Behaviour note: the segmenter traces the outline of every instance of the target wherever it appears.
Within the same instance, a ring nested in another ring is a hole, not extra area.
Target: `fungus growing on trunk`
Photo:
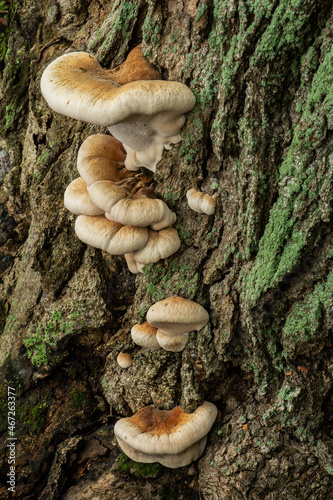
[[[104,134],[95,134],[85,139],[78,152],[77,163],[77,168],[81,176],[85,181],[89,185],[101,180],[108,180],[114,182],[118,182],[129,178],[133,178],[133,173],[125,168],[124,163],[126,157],[126,153],[121,142],[111,136]]]
[[[120,352],[117,357],[117,362],[120,367],[124,369],[126,369],[130,367],[133,363],[131,354],[122,352]]]
[[[89,195],[86,182],[80,177],[70,183],[67,187],[65,191],[64,198],[64,204],[67,209],[71,212],[77,215],[88,215],[93,216],[97,215],[101,215],[105,212],[95,204],[94,204]]]
[[[147,313],[147,320],[149,324],[157,328],[162,332],[166,334],[173,335],[188,333],[194,330],[198,331],[206,325],[209,319],[208,312],[200,305],[190,300],[176,296],[172,296],[156,303],[150,307]]]
[[[123,255],[126,253],[132,252],[145,246],[148,239],[148,230],[145,228],[141,228],[130,226],[124,226],[116,222],[112,222],[102,216],[91,216],[79,215],[76,220],[75,227],[75,232],[79,239],[85,243],[94,247],[99,248],[113,255]]]
[[[199,191],[193,188],[188,190],[186,195],[187,197],[189,207],[193,210],[198,213],[204,213],[208,215],[212,215],[215,211],[216,201],[216,195],[210,196]]]
[[[147,313],[147,322],[152,326],[157,328],[156,339],[160,346],[166,350],[174,352],[179,352],[183,350],[188,340],[188,333],[194,330],[198,331],[206,325],[209,319],[208,312],[200,305],[190,300],[175,296],[173,296],[156,303],[150,307]],[[135,256],[137,252],[132,253]]]
[[[120,186],[115,185],[113,182],[106,180],[96,182],[88,187],[90,197],[93,202],[106,212],[106,217],[125,225],[132,225],[142,227],[152,226],[152,228],[157,230],[172,225],[176,220],[176,216],[161,199],[133,195]]]
[[[207,436],[217,416],[217,408],[211,402],[205,402],[191,414],[186,413],[179,407],[169,410],[160,410],[150,406],[144,408],[131,417],[121,419],[115,425],[114,430],[119,445],[123,452],[133,460],[144,463],[158,462],[169,468],[176,468],[185,466],[198,459],[203,452],[207,441]]]
[[[110,71],[102,68],[93,55],[82,52],[75,52],[63,55],[52,62],[44,71],[41,81],[42,94],[51,108],[57,112],[76,119],[107,127],[113,136],[122,142],[127,153],[125,165],[129,170],[137,170],[142,165],[153,171],[161,158],[164,147],[168,149],[172,144],[181,142],[180,131],[185,121],[185,113],[191,110],[195,103],[195,96],[188,87],[182,83],[162,80],[157,72],[144,58],[138,46],[129,55],[127,59],[121,66]]]
[[[137,324],[132,327],[131,332],[131,336],[134,343],[142,347],[147,348],[154,350],[160,349],[160,346],[156,339],[157,329],[148,324],[148,322],[145,322],[141,325]]]

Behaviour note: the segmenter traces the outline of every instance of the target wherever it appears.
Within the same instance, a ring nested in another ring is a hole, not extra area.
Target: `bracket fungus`
[[[110,221],[102,216],[93,216],[79,215],[76,220],[75,227],[75,232],[79,239],[85,243],[94,247],[99,248],[113,255],[123,255],[144,247],[148,239],[148,229],[131,226],[124,226],[116,222]]]
[[[193,188],[188,190],[186,195],[187,197],[189,207],[193,210],[198,213],[204,213],[208,215],[212,215],[215,211],[216,201],[216,194],[210,196],[199,191]]]
[[[157,329],[151,326],[148,322],[145,322],[141,325],[137,324],[132,327],[131,332],[131,336],[134,343],[142,347],[151,349],[152,350],[156,350],[160,349],[160,345],[156,339],[156,335]]]
[[[106,180],[102,180],[94,183],[88,187],[90,197],[93,202],[106,212],[106,217],[125,225],[132,225],[142,227],[150,226],[154,229],[158,230],[171,225],[176,221],[176,216],[161,199],[151,198],[140,195],[133,195],[127,191],[124,187],[116,185],[110,181]]]
[[[217,414],[217,408],[211,402],[205,402],[191,414],[186,413],[179,407],[169,410],[160,410],[150,406],[144,408],[131,417],[121,419],[115,425],[114,430],[119,445],[123,452],[133,460],[144,463],[151,463],[158,462],[169,468],[177,468],[185,466],[198,459],[203,452],[207,441],[207,435],[215,421]]]
[[[174,335],[164,334],[161,330],[157,329],[156,336],[156,340],[160,346],[165,350],[173,352],[180,352],[184,349],[186,344],[188,340],[188,333]]]
[[[142,265],[153,263],[155,263],[172,255],[178,251],[181,245],[177,230],[171,227],[167,227],[158,231],[148,230],[148,239],[146,244],[143,248],[132,253],[134,260],[138,263]]]
[[[157,328],[163,333],[171,335],[176,335],[188,333],[194,330],[198,331],[206,325],[209,319],[208,312],[200,305],[188,299],[176,296],[171,296],[152,305],[147,312],[147,320],[149,324]]]
[[[162,156],[163,149],[181,141],[180,131],[185,122],[185,114],[195,106],[195,96],[187,86],[178,82],[160,80],[160,74],[144,59],[140,47],[135,47],[123,64],[112,70],[106,70],[101,67],[95,57],[88,53],[76,52],[65,54],[53,61],[44,71],[41,81],[42,94],[51,108],[61,114],[97,125],[107,127],[113,136],[122,142],[127,153],[125,165],[129,170],[138,170],[141,165],[154,171],[158,162]]]
[[[77,163],[77,168],[81,176],[85,181],[89,185],[101,180],[108,180],[114,182],[118,182],[133,177],[133,173],[126,169],[124,165],[126,154],[121,142],[111,136],[104,134],[94,134],[86,138],[81,145],[78,152]]]
[[[89,195],[86,182],[80,177],[70,183],[67,187],[65,191],[64,198],[64,205],[68,210],[76,215],[88,215],[92,216],[104,214],[104,211],[96,205],[94,204]]]

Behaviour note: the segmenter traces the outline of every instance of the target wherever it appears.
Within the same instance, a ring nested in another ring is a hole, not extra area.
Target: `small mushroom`
[[[140,264],[137,262],[136,262],[131,253],[126,253],[125,255],[125,259],[129,270],[131,273],[136,274],[143,272],[144,265]]]
[[[160,346],[156,338],[157,329],[151,326],[148,322],[145,322],[141,325],[137,324],[132,327],[131,332],[131,336],[134,343],[142,347],[147,348],[154,350],[160,349]]]
[[[91,216],[100,215],[105,212],[92,202],[88,192],[87,185],[85,181],[80,177],[70,183],[67,187],[65,191],[64,198],[64,204],[67,209],[71,212],[77,215],[89,215]]]
[[[94,247],[99,248],[113,255],[123,255],[134,251],[144,247],[148,239],[148,232],[147,228],[141,228],[130,226],[124,226],[116,222],[112,222],[102,216],[97,216],[93,217],[84,215],[79,215],[76,220],[75,227],[75,232],[79,239],[85,243]]]
[[[92,201],[107,213],[107,218],[118,222],[125,225],[131,225],[141,227],[151,226],[157,230],[171,225],[176,221],[176,216],[167,206],[163,200],[150,198],[139,195],[134,197],[126,191],[123,187],[115,185],[112,181],[102,180],[91,184],[88,188],[89,194]]]
[[[150,325],[158,329],[156,339],[163,349],[174,352],[179,352],[184,349],[188,339],[188,333],[194,330],[199,330],[208,323],[209,316],[206,310],[200,305],[190,300],[175,296],[173,296],[156,303],[150,307],[147,313],[147,320]],[[135,256],[136,252],[133,255]]]
[[[173,352],[180,352],[184,349],[186,344],[188,340],[188,333],[181,334],[175,335],[169,335],[164,333],[157,329],[156,335],[156,339],[159,345],[165,350]]]
[[[188,333],[194,330],[198,331],[206,325],[209,319],[208,312],[200,305],[190,300],[176,296],[172,296],[156,303],[150,307],[147,313],[147,320],[149,324],[157,328],[163,333],[174,335]]]
[[[133,253],[132,256],[137,263],[144,265],[151,263],[155,263],[172,255],[179,250],[181,244],[177,230],[171,227],[170,227],[157,231],[149,230],[147,243],[143,248]]]
[[[185,114],[195,106],[195,96],[186,85],[178,82],[157,80],[158,75],[144,58],[140,50],[136,49],[135,61],[129,57],[119,69],[110,71],[103,69],[91,54],[80,52],[68,53],[54,60],[44,71],[41,81],[42,94],[52,109],[57,112],[73,118],[109,128],[112,135],[122,142],[127,153],[125,165],[129,170],[137,170],[142,165],[154,171],[162,155],[163,149],[181,141],[180,131],[185,121]],[[134,67],[142,69],[133,72]],[[121,85],[123,81],[130,82]],[[140,58],[142,64],[137,63]]]
[[[193,210],[198,213],[204,213],[208,215],[212,215],[215,211],[216,201],[216,194],[210,196],[199,191],[193,188],[188,190],[186,195],[187,197],[189,207]]]
[[[124,369],[126,369],[133,365],[132,359],[132,356],[128,353],[120,352],[117,357],[117,361],[120,367]]]
[[[81,176],[85,181],[89,185],[101,180],[108,180],[114,182],[118,182],[125,179],[133,178],[133,173],[128,170],[124,167],[124,162],[126,157],[126,153],[121,142],[111,136],[103,134],[94,134],[86,139],[82,144],[78,153],[77,164],[77,168]]]
[[[114,430],[119,445],[123,452],[133,460],[144,463],[158,462],[169,468],[176,468],[185,466],[198,459],[202,454],[206,444],[208,434],[217,416],[217,408],[211,402],[205,402],[191,414],[186,413],[179,407],[169,410],[160,410],[150,406],[144,408],[131,417],[121,419],[115,425]]]

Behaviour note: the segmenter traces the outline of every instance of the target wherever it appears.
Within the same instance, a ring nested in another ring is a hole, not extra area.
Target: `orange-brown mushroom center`
[[[176,407],[171,410],[159,410],[149,405],[148,407],[144,408],[130,418],[132,425],[136,426],[141,433],[148,433],[151,435],[171,434],[184,425],[191,419],[191,415],[184,412],[181,407]]]

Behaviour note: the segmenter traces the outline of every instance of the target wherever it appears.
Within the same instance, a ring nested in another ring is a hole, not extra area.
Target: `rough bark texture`
[[[0,267],[3,274],[0,287],[1,367],[1,429],[7,427],[7,385],[17,387],[16,444],[17,498],[114,499],[312,499],[333,499],[332,425],[333,395],[332,331],[333,293],[332,249],[333,137],[332,53],[333,13],[331,0],[127,0],[24,0],[12,4],[6,39],[1,44],[0,164]],[[183,142],[165,153],[154,177],[155,190],[177,214],[177,226],[182,242],[181,250],[167,260],[147,266],[143,275],[130,275],[123,257],[113,257],[80,243],[73,232],[74,217],[63,207],[63,193],[69,182],[78,176],[75,165],[78,148],[87,136],[105,130],[52,113],[40,93],[40,77],[47,64],[66,51],[90,51],[109,69],[123,62],[128,52],[141,42],[146,56],[167,79],[186,83],[198,98],[182,132]],[[220,411],[200,461],[174,472],[160,466],[135,464],[119,453],[112,430],[117,417],[128,415],[151,403],[164,410],[179,405],[191,412],[205,400],[214,402]],[[151,352],[134,346],[129,334],[132,325],[143,320],[153,302],[177,294],[202,304],[210,313],[210,323],[198,333],[192,333],[183,353]],[[185,193],[193,187],[218,196],[215,216],[198,215],[187,206]],[[7,498],[7,467],[6,430],[1,438],[0,498]],[[133,367],[123,371],[115,361],[120,350],[133,354]]]

